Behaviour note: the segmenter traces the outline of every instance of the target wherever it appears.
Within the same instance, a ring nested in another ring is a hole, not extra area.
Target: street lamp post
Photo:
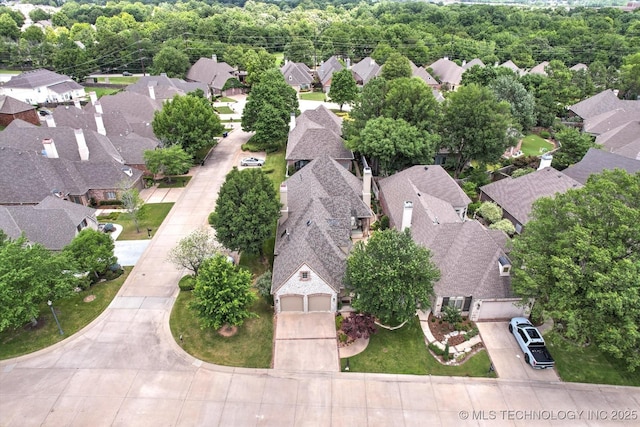
[[[60,335],[64,335],[64,333],[62,329],[59,321],[52,305],[52,301],[48,299],[47,303],[51,310],[54,318],[59,330]]]

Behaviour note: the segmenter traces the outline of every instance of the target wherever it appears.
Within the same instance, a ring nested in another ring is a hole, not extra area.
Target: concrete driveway
[[[335,372],[340,370],[335,325],[335,314],[322,312],[314,313],[292,313],[281,313],[276,316],[276,327],[274,353],[274,369],[281,369],[291,371],[316,371]]]
[[[478,322],[477,325],[482,339],[492,361],[495,369],[499,378],[504,379],[519,380],[542,381],[560,381],[555,369],[546,369],[542,370],[534,369],[525,362],[523,354],[515,339],[508,329],[508,322]]]

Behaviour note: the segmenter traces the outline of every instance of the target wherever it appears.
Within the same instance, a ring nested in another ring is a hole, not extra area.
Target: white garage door
[[[514,317],[524,316],[524,312],[525,308],[520,306],[516,306],[512,301],[483,301],[481,305],[478,317],[478,321],[487,320],[510,319]]]
[[[312,295],[308,296],[308,311],[331,311],[331,295],[327,294],[318,294],[316,295]]]
[[[281,311],[304,311],[303,295],[287,295],[280,297],[280,307]]]

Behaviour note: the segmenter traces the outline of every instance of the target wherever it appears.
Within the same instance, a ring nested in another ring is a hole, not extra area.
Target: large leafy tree
[[[349,141],[348,148],[363,154],[370,158],[375,169],[385,174],[394,172],[416,164],[430,164],[435,152],[435,147],[438,140],[437,136],[418,129],[402,119],[394,119],[382,117],[368,121],[358,137]]]
[[[418,308],[429,308],[434,282],[440,278],[439,271],[432,261],[430,251],[414,242],[408,229],[403,232],[391,229],[373,233],[367,244],[358,241],[347,260],[347,267],[345,275],[345,285],[355,296],[353,303],[355,309],[375,315],[385,323],[402,322],[414,316]]]
[[[624,58],[623,61],[620,72],[621,81],[625,99],[637,100],[640,95],[640,53],[635,53]]]
[[[553,318],[564,336],[580,344],[593,343],[602,350],[626,362],[631,371],[640,366],[640,269],[640,174],[631,175],[621,169],[591,176],[583,188],[570,190],[553,198],[542,198],[534,204],[531,218],[523,234],[513,241],[513,249],[510,254],[514,268],[512,270],[513,289],[519,296],[536,299],[535,307]]]
[[[454,174],[456,179],[471,160],[487,163],[492,163],[497,161],[509,145],[508,130],[511,124],[510,105],[506,102],[499,102],[491,90],[474,84],[460,87],[458,91],[452,93],[445,102],[441,133],[442,137],[443,147],[448,149],[451,154],[454,167]]]
[[[153,63],[150,72],[153,75],[159,75],[165,72],[167,76],[171,78],[184,78],[190,66],[189,58],[187,54],[171,46],[164,46],[153,58]]]
[[[343,122],[343,133],[346,139],[351,139],[358,136],[366,124],[368,120],[382,116],[387,90],[387,80],[381,77],[377,77],[368,82],[363,88],[356,100],[355,104],[350,113],[350,119]]]
[[[357,86],[352,74],[351,70],[345,68],[332,74],[332,81],[329,95],[332,101],[338,104],[341,111],[344,104],[352,103],[356,98],[358,91]]]
[[[510,103],[510,113],[520,126],[522,131],[527,132],[536,124],[535,103],[535,97],[527,91],[525,87],[513,76],[502,75],[496,78],[491,84],[491,88],[494,92],[498,100]]]
[[[160,174],[165,174],[169,180],[171,175],[175,175],[180,174],[189,169],[193,162],[191,156],[184,151],[180,145],[174,145],[164,148],[160,148],[153,150],[145,150],[143,154],[145,162],[145,164],[149,171],[155,175]]]
[[[270,69],[262,74],[260,81],[253,86],[251,91],[247,98],[247,102],[242,114],[242,129],[248,132],[255,131],[255,126],[259,119],[259,112],[269,104],[288,127],[290,114],[298,109],[298,104],[297,95],[294,89],[286,83],[282,74],[278,69]]]
[[[284,52],[284,57],[289,60],[295,62],[301,62],[306,64],[308,66],[312,68],[314,60],[314,47],[312,41],[301,37],[294,37],[290,42],[285,45]]]
[[[43,302],[65,297],[71,294],[78,281],[71,273],[72,269],[63,255],[50,252],[42,245],[29,243],[25,237],[21,237],[14,240],[10,239],[0,230],[0,332],[10,328],[21,327],[29,321],[36,322]]]
[[[245,320],[254,315],[248,310],[257,297],[251,290],[252,277],[248,270],[236,268],[233,264],[229,263],[223,255],[216,255],[215,257],[207,259],[201,266],[193,293],[193,300],[190,306],[196,311],[203,328],[219,329],[223,326],[241,326]]]
[[[218,241],[231,250],[245,251],[262,255],[262,248],[264,241],[273,236],[275,223],[279,215],[280,205],[271,182],[261,169],[247,169],[240,171],[235,167],[227,176],[225,181],[221,187],[217,198],[215,211],[210,215],[210,223],[215,228]]]
[[[440,113],[440,107],[433,94],[432,89],[420,79],[402,77],[390,81],[388,85],[384,103],[383,116],[395,119],[401,119],[421,130],[432,132],[436,131]]]
[[[268,152],[273,152],[278,150],[284,146],[287,139],[289,130],[288,123],[284,119],[284,115],[279,113],[273,105],[269,104],[265,104],[263,108],[258,113],[257,120],[254,127],[255,133],[251,140],[252,143],[257,145]]]
[[[277,70],[275,67],[275,56],[269,53],[264,49],[248,49],[244,54],[242,58],[243,69],[247,71],[247,83],[251,85],[258,83],[266,72],[270,70]]]
[[[152,124],[155,135],[167,146],[179,144],[190,156],[195,157],[197,151],[206,146],[215,143],[215,139],[224,129],[223,125],[207,99],[195,95],[189,94],[185,96],[176,95],[171,101],[166,102],[161,110],[155,112]]]
[[[115,245],[113,240],[110,235],[90,228],[84,228],[62,251],[79,271],[88,272],[97,278],[102,274],[105,273],[110,266],[116,264],[117,260],[114,254]]]
[[[557,169],[562,170],[575,163],[579,162],[590,148],[595,148],[600,146],[594,142],[592,135],[581,132],[574,128],[565,128],[555,134],[555,138],[560,144],[560,149],[553,154],[553,166]]]
[[[399,78],[408,78],[412,76],[412,71],[409,59],[397,52],[394,52],[389,55],[381,70],[381,76],[388,80],[391,80]]]
[[[167,259],[179,268],[184,268],[190,271],[197,277],[200,268],[204,261],[220,253],[222,248],[220,244],[216,241],[214,233],[208,228],[199,228],[180,240],[177,245],[170,250]]]
[[[123,185],[120,194],[120,199],[125,212],[126,217],[133,221],[136,228],[137,233],[140,233],[140,221],[144,216],[144,200],[140,196],[138,188],[127,188]]]

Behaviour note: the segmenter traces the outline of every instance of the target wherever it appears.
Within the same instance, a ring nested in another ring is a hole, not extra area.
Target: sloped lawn
[[[554,145],[539,136],[535,134],[530,134],[523,138],[521,146],[521,150],[525,156],[539,156],[545,153],[554,149]]]
[[[495,377],[494,373],[489,374],[490,361],[486,350],[482,350],[459,366],[446,366],[436,361],[427,348],[419,320],[416,316],[402,328],[394,331],[378,328],[378,332],[371,337],[368,347],[364,352],[349,359],[350,372],[359,372],[428,375],[463,376],[480,377]],[[342,359],[341,362],[343,371],[346,364],[346,359]]]

